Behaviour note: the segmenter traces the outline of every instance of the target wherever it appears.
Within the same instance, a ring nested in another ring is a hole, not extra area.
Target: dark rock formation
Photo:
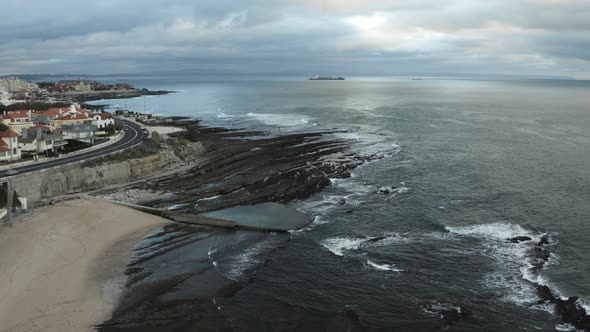
[[[299,133],[273,137],[260,133],[205,127],[195,123],[185,125],[187,131],[170,135],[179,140],[188,140],[201,143],[207,151],[190,170],[161,177],[147,183],[139,184],[133,188],[153,191],[175,193],[164,198],[145,201],[140,204],[158,208],[165,208],[174,204],[188,204],[193,208],[186,212],[195,214],[240,205],[251,205],[263,202],[287,202],[294,199],[303,199],[319,191],[331,183],[330,178],[349,178],[351,170],[366,162],[380,158],[379,156],[360,156],[350,152],[348,141],[328,139],[330,132]],[[340,201],[336,204],[343,205],[347,201]],[[257,139],[247,139],[254,135]],[[206,199],[219,196],[217,199]]]
[[[367,328],[362,325],[361,320],[358,314],[353,306],[346,306],[341,313],[340,313],[333,319],[329,323],[327,327],[326,331],[333,332],[347,331],[352,332],[356,332],[367,331]]]
[[[531,251],[532,257],[539,259],[546,262],[550,257],[550,253],[548,250],[541,246],[534,246]]]
[[[378,189],[377,193],[384,194],[389,194],[397,188],[394,186],[383,186]]]
[[[556,314],[560,315],[563,321],[563,322],[571,324],[579,330],[590,331],[590,318],[584,308],[579,305],[577,296],[572,296],[564,300],[553,295],[549,287],[544,285],[537,285],[537,294],[541,300],[539,302],[551,303],[555,305]]]
[[[378,242],[388,237],[386,236],[378,236],[376,237],[372,237],[367,239],[367,242],[371,242],[370,243],[374,242]]]
[[[540,240],[537,244],[537,246],[544,246],[549,244],[549,238],[547,234],[544,234],[540,239]]]
[[[525,236],[518,236],[508,239],[509,242],[514,243],[518,243],[527,241],[531,241],[532,239],[531,237]]]

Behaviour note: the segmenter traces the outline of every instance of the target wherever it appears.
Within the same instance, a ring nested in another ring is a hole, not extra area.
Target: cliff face
[[[124,183],[131,180],[143,177],[168,168],[181,161],[178,155],[185,159],[197,159],[205,150],[199,142],[179,148],[171,149],[163,149],[156,154],[140,158],[114,162],[100,162],[88,167],[84,167],[84,162],[77,162],[72,164],[14,176],[10,180],[13,187],[20,196],[27,198],[30,206],[38,205],[43,200],[58,196],[95,190],[108,185]]]

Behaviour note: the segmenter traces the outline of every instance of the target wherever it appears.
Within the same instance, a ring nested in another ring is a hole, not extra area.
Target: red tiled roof
[[[59,116],[64,113],[68,111],[68,108],[49,108],[48,110],[42,111],[37,112],[37,114],[45,116]]]
[[[9,111],[7,115],[14,116],[12,117],[26,118],[24,117],[28,118],[29,116],[29,111],[27,110],[18,110],[16,111]]]
[[[8,145],[4,140],[0,139],[0,152],[5,152],[10,151],[10,147]]]
[[[1,115],[0,116],[0,120],[4,120],[6,119],[10,121],[8,122],[15,122],[15,118],[13,117],[9,114],[3,114]]]
[[[18,137],[19,135],[19,134],[10,129],[9,129],[5,131],[0,131],[0,137]]]
[[[79,113],[75,114],[66,114],[62,116],[55,119],[56,120],[90,120],[90,118],[84,113]]]
[[[30,117],[27,115],[23,116],[18,114],[8,113],[10,114],[4,114],[0,115],[0,119],[2,120],[6,119],[11,120],[8,122],[16,122],[16,119],[21,119],[25,118],[29,120],[26,121],[30,121]]]
[[[45,116],[59,116],[70,111],[70,107],[62,107],[60,108],[49,108],[48,110],[35,112],[37,114]],[[76,108],[76,111],[80,113],[88,114],[90,112],[86,110],[81,108]]]
[[[113,117],[111,113],[105,112],[99,114],[102,120],[105,120]]]

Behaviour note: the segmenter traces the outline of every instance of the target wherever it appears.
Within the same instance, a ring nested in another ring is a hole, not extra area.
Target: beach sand
[[[95,325],[109,319],[125,280],[123,273],[134,246],[147,234],[168,222],[164,219],[111,203],[93,199],[83,199],[64,202],[56,205],[35,210],[26,222],[0,227],[0,331],[92,331]]]

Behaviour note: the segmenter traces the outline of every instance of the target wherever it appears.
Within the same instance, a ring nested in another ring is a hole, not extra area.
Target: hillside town
[[[169,91],[152,91],[145,89],[137,89],[130,84],[124,83],[106,84],[94,81],[82,80],[62,80],[55,82],[39,82],[37,83],[20,79],[15,77],[5,77],[0,79],[0,103],[7,105],[19,102],[26,101],[63,102],[81,102],[93,100],[108,99],[129,98],[147,95],[158,95],[170,93]]]
[[[115,125],[115,120],[112,114],[107,112],[94,112],[81,108],[79,104],[73,102],[70,107],[54,107],[44,110],[23,110],[7,111],[0,115],[0,162],[15,161],[25,158],[31,158],[36,160],[40,157],[46,157],[57,156],[67,149],[68,144],[88,146],[105,139],[116,132]]]

